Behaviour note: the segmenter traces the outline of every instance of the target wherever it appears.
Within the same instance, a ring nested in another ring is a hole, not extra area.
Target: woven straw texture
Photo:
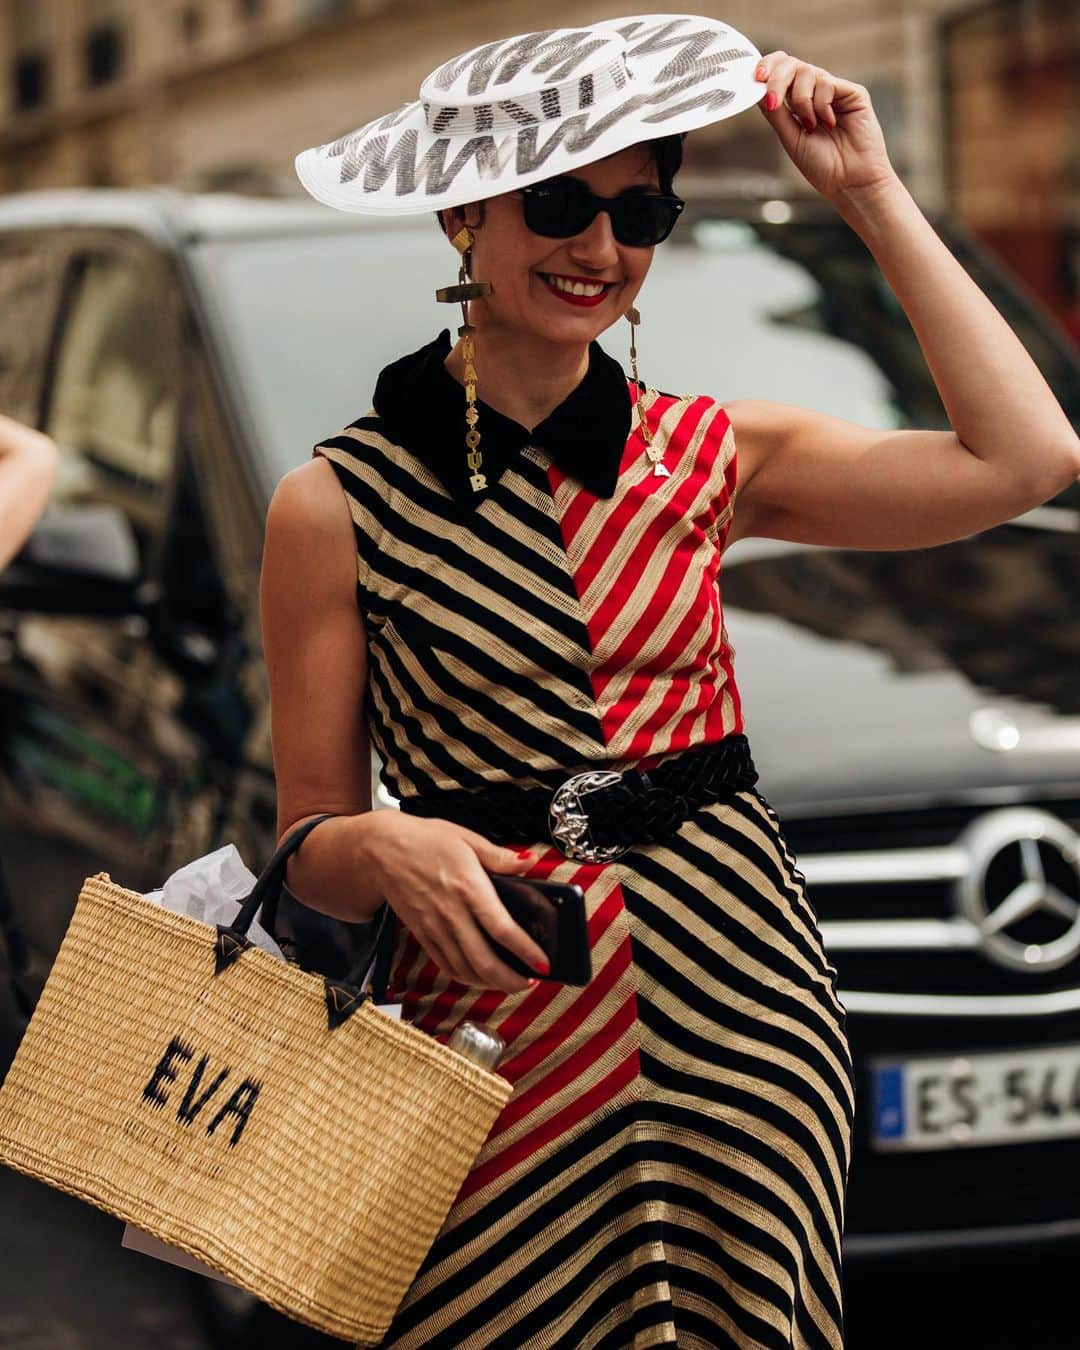
[[[511,1082],[470,1062],[426,1034],[379,1012],[369,1000],[341,1026],[328,1031],[323,981],[253,947],[215,978],[213,930],[193,919],[158,908],[101,874],[87,879],[47,984],[0,1093],[0,1161],[90,1202],[201,1258],[286,1315],[338,1337],[373,1346],[382,1337],[512,1088]]]

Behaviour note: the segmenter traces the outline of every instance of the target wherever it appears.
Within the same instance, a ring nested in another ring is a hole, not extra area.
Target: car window
[[[203,500],[203,490],[190,455],[182,454],[170,514],[156,574],[162,596],[161,611],[175,630],[181,628],[213,638],[227,631],[233,618],[223,583],[216,544],[209,527]]]
[[[799,263],[819,284],[814,304],[781,317],[787,322],[862,346],[887,379],[897,426],[948,429],[951,425],[914,332],[899,301],[862,242],[839,220],[822,222],[809,229],[776,228],[761,220],[753,226],[762,238],[771,235],[776,251]],[[1011,279],[1005,266],[944,218],[933,223],[946,245],[1004,317],[1049,384],[1074,428],[1080,433],[1080,361],[1071,343],[1038,300],[1027,296],[1020,281]],[[1053,500],[1053,506],[1080,510],[1080,483],[1073,483]]]
[[[0,411],[30,425],[36,425],[41,409],[42,374],[45,367],[49,342],[59,300],[63,270],[58,251],[46,234],[15,232],[0,239]]]
[[[155,313],[153,288],[139,263],[126,255],[103,254],[84,256],[73,266],[53,369],[45,428],[61,448],[61,463],[54,498],[55,505],[107,505],[122,512],[133,530],[144,570],[160,532],[167,506],[165,486],[171,475],[178,442],[179,391],[174,362]]]
[[[313,444],[369,411],[376,374],[388,361],[427,342],[445,326],[455,331],[460,322],[460,307],[434,301],[434,290],[455,280],[456,256],[432,220],[426,229],[407,223],[397,230],[365,228],[201,243],[193,252],[192,262],[202,279],[201,289],[239,380],[234,390],[251,421],[259,453],[269,461],[271,482],[309,457]]]
[[[1063,778],[1074,772],[1080,750],[1080,681],[1076,677],[1080,574],[1076,564],[1076,531],[1070,522],[1027,524],[1022,520],[929,549],[875,551],[837,549],[750,538],[739,541],[724,558],[723,598],[746,722],[758,769],[781,797],[807,802],[828,794],[829,780],[856,796],[859,782],[884,792],[984,783]],[[793,671],[806,698],[791,698]]]

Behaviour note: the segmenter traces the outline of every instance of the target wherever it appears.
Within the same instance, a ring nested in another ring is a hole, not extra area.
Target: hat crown
[[[536,32],[482,45],[444,63],[424,80],[419,93],[427,126],[434,135],[460,136],[537,125],[601,105],[633,80],[626,58],[626,44],[618,34],[594,28],[563,29]]]

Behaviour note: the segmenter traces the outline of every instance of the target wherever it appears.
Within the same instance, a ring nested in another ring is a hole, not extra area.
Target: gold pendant
[[[646,452],[649,459],[653,465],[653,476],[662,477],[667,477],[671,476],[670,471],[664,464],[662,458],[662,452],[657,449],[650,441],[646,447]]]

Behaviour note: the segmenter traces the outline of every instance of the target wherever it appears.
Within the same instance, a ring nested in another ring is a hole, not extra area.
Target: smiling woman
[[[777,52],[764,59],[743,35],[712,18],[650,15],[505,39],[448,61],[425,80],[415,103],[297,157],[297,172],[311,195],[338,209],[392,217],[434,211],[460,262],[459,285],[440,297],[463,305],[462,325],[382,367],[368,411],[316,445],[311,461],[282,478],[267,520],[262,599],[281,834],[318,812],[336,813],[290,862],[289,886],[301,901],[341,919],[366,920],[388,902],[394,918],[388,994],[409,1021],[445,1043],[464,1020],[487,1023],[508,1045],[499,1069],[515,1086],[385,1336],[380,1350],[575,1350],[639,1346],[839,1349],[843,1342],[840,1254],[853,1116],[853,1074],[842,1006],[801,870],[756,779],[721,601],[721,558],[741,517],[797,530],[842,520],[842,473],[854,469],[863,495],[886,440],[756,400],[736,421],[712,394],[663,394],[638,380],[633,336],[638,292],[682,208],[673,186],[684,133],[758,105],[797,154],[794,108],[840,144],[809,156],[831,189],[883,193],[883,143],[858,89]],[[580,988],[551,979],[542,950],[497,899],[491,872],[579,884],[585,893],[592,980]],[[995,478],[977,509],[995,512],[1059,474],[1071,451],[1054,435],[1039,471]],[[624,317],[631,321],[632,378],[596,340]],[[825,434],[821,458],[841,505],[824,514],[808,429]],[[397,810],[372,810],[368,762],[373,743]],[[804,512],[780,516],[785,478],[771,457],[799,472],[789,496]],[[528,980],[497,957],[492,938],[537,972]],[[980,485],[985,468],[964,463],[966,485]],[[938,458],[939,488],[955,461]]]
[[[261,593],[281,831],[322,810],[340,813],[293,858],[288,883],[299,900],[340,918],[366,919],[386,900],[396,918],[388,993],[411,1022],[444,1042],[464,1020],[484,1021],[508,1042],[499,1070],[516,1085],[387,1333],[381,1350],[541,1349],[636,1345],[841,1346],[839,1255],[853,1103],[844,1013],[799,874],[768,803],[757,791],[717,581],[734,509],[737,452],[729,418],[714,397],[663,395],[628,376],[595,339],[633,310],[654,256],[682,209],[673,189],[685,132],[757,102],[753,44],[721,23],[675,16],[523,37],[448,63],[425,82],[422,106],[297,159],[304,184],[336,207],[377,212],[433,208],[462,261],[463,324],[381,370],[369,412],[316,446],[313,461],[283,478],[269,512]],[[497,900],[489,872],[576,883],[585,891],[592,980],[582,988],[548,979],[542,951]],[[399,811],[372,811],[367,765],[372,740]],[[546,802],[575,801],[574,832],[549,834]],[[490,127],[497,151],[482,175],[462,155]],[[490,936],[537,971],[530,981],[497,958]]]

